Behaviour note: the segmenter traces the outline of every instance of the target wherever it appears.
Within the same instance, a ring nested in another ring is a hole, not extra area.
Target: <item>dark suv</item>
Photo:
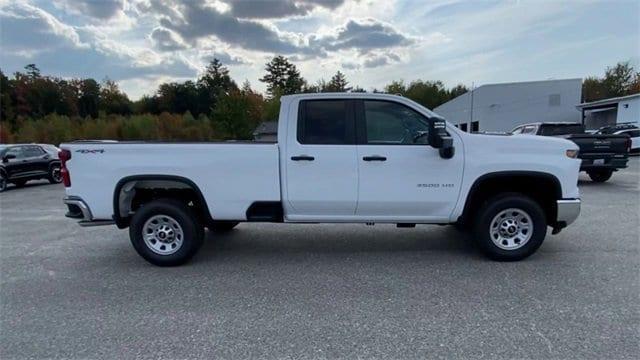
[[[0,192],[4,191],[7,187],[7,183],[12,183],[19,187],[23,186],[28,180],[47,179],[52,183],[60,183],[62,179],[60,171],[61,167],[61,163],[55,152],[55,146],[51,145],[29,144],[17,144],[13,145],[0,145]]]

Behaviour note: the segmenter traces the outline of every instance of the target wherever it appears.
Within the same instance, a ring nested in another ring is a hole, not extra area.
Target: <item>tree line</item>
[[[230,76],[228,69],[217,59],[212,60],[196,80],[162,83],[153,95],[147,95],[136,101],[131,101],[114,80],[106,79],[100,82],[93,79],[67,79],[43,75],[35,64],[26,65],[23,72],[15,72],[10,79],[0,70],[0,142],[36,142],[57,143],[77,139],[110,139],[131,140],[142,139],[177,140],[198,140],[251,139],[253,131],[261,121],[277,120],[280,96],[297,93],[332,92],[366,92],[364,88],[350,84],[345,75],[338,70],[329,80],[322,79],[312,84],[305,80],[295,65],[284,56],[275,56],[265,66],[265,75],[258,80],[266,84],[266,95],[254,90],[247,80],[239,86]],[[629,63],[621,63],[606,69],[604,77],[588,77],[583,84],[583,100],[591,101],[640,91],[640,76]],[[468,91],[464,84],[448,88],[440,81],[415,80],[410,82],[393,81],[380,90],[374,88],[370,91],[398,94],[409,98],[429,108],[434,108]]]

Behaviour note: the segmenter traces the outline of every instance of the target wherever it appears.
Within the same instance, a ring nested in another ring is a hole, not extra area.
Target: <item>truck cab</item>
[[[324,93],[282,96],[278,124],[277,143],[191,143],[87,142],[62,144],[61,156],[67,195],[68,216],[79,219],[82,225],[112,224],[129,229],[133,246],[142,257],[156,265],[177,265],[186,262],[200,247],[205,227],[213,232],[228,231],[241,222],[318,223],[389,223],[411,228],[417,224],[448,224],[473,232],[481,250],[495,260],[519,260],[531,255],[542,244],[549,226],[556,233],[577,219],[580,207],[577,179],[580,162],[576,157],[577,145],[564,139],[470,134],[460,131],[437,114],[406,98],[385,94],[347,93]]]

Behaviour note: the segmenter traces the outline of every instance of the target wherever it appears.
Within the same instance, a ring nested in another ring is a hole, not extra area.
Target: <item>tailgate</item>
[[[589,154],[596,155],[604,155],[625,154],[628,152],[628,136],[624,135],[609,135],[587,134],[579,134],[573,135],[568,138],[579,146],[580,156],[581,157],[586,154],[587,158]]]

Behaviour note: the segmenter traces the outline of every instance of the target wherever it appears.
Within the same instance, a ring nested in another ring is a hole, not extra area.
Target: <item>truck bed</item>
[[[136,142],[119,142],[83,141],[61,144],[60,148],[71,151],[71,158],[66,164],[71,180],[71,184],[66,193],[81,197],[88,203],[94,219],[112,219],[114,193],[95,189],[115,189],[118,182],[129,177],[149,175],[162,175],[188,179],[194,183],[207,201],[210,213],[214,218],[222,220],[243,218],[248,207],[255,201],[280,201],[279,153],[277,144],[271,143],[242,142],[206,143]]]

